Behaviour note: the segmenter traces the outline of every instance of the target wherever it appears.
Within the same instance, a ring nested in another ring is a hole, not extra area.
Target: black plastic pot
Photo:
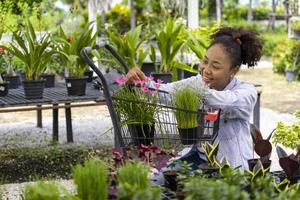
[[[300,183],[300,175],[294,175],[296,176],[287,177],[287,178],[290,182],[290,184],[293,184]]]
[[[0,83],[0,97],[2,97],[7,96],[8,92],[9,83],[7,82],[2,82],[4,83]]]
[[[154,136],[155,126],[154,124],[150,125],[146,124],[145,125],[141,124],[127,124],[128,128],[134,143],[134,145],[138,145],[141,144],[145,145],[149,145],[154,142]]]
[[[42,74],[41,77],[44,81],[45,79],[45,86],[46,88],[50,88],[55,86],[55,75],[53,74]]]
[[[86,87],[87,77],[82,77],[84,78],[66,78],[66,82],[67,90],[68,95],[79,96],[84,96],[86,91]]]
[[[172,81],[172,74],[170,73],[151,73],[151,74],[156,82],[158,79],[159,79],[163,81],[163,83],[171,83]]]
[[[155,71],[155,67],[154,63],[148,62],[146,62],[142,64],[141,70],[146,76],[150,76],[152,72],[153,74]]]
[[[18,75],[14,76],[9,76],[5,75],[4,77],[3,75],[3,79],[8,82],[9,82],[9,86],[8,84],[9,89],[16,89],[20,86],[21,82],[20,81],[20,77]]]
[[[87,82],[92,82],[93,80],[93,71],[91,70],[86,71],[84,72],[84,76],[88,77],[87,78]]]
[[[165,171],[164,173],[163,171],[164,179],[164,186],[169,189],[173,191],[176,191],[178,186],[177,179],[178,173],[175,171]]]
[[[178,128],[180,139],[182,144],[184,145],[188,145],[193,144],[197,142],[198,136],[197,132],[198,128],[196,127],[192,128]]]
[[[27,80],[23,81],[23,82],[25,98],[28,99],[39,99],[43,98],[43,93],[45,85],[45,80]]]
[[[257,163],[259,160],[260,159],[249,159],[248,161],[249,171],[253,171],[254,167]],[[268,172],[270,171],[270,170],[269,166],[270,167],[272,162],[273,161],[269,160],[266,162],[262,163],[262,164],[264,168],[265,169],[269,168]]]

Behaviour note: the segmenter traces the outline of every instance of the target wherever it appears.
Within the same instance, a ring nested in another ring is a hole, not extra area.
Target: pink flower
[[[127,80],[127,78],[123,75],[118,77],[115,79],[115,81],[118,85],[122,85],[126,84]]]
[[[163,80],[159,79],[157,79],[156,83],[161,84],[164,82]]]
[[[154,83],[154,86],[157,90],[160,86],[160,84],[158,83]]]
[[[142,86],[141,89],[142,92],[145,93],[149,92],[149,88]]]
[[[0,54],[5,54],[5,50],[4,49],[0,47]]]
[[[154,79],[154,78],[151,74],[148,78],[147,76],[147,80],[149,81],[153,81]]]

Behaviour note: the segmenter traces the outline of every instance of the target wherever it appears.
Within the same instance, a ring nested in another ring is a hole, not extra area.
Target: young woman
[[[234,167],[240,166],[244,169],[248,169],[247,160],[252,158],[252,140],[250,134],[250,117],[256,102],[257,94],[255,87],[251,84],[240,81],[235,76],[242,64],[246,64],[250,67],[256,65],[261,56],[262,45],[255,32],[250,30],[238,29],[225,27],[218,30],[212,37],[212,42],[208,49],[204,58],[199,68],[199,75],[183,80],[167,84],[163,84],[160,89],[165,90],[170,92],[180,85],[187,84],[204,84],[208,86],[205,92],[205,100],[207,105],[214,108],[218,108],[222,109],[220,120],[219,133],[216,142],[219,142],[218,158],[226,157],[230,164]],[[128,72],[127,77],[129,80],[136,79],[145,79],[145,75],[137,68],[133,68]]]

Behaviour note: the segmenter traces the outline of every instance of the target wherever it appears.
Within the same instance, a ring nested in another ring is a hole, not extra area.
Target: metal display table
[[[66,125],[67,141],[69,142],[73,142],[72,120],[71,111],[71,107],[81,107],[101,105],[105,105],[105,99],[103,94],[101,90],[95,89],[91,83],[87,83],[86,94],[85,96],[68,96],[66,87],[64,83],[56,83],[56,86],[53,88],[44,88],[44,94],[42,99],[35,99],[31,100],[25,99],[24,90],[22,86],[17,89],[10,89],[9,94],[5,97],[0,97],[0,113],[15,112],[24,111],[28,111],[37,110],[37,126],[42,128],[42,110],[52,109],[53,121],[53,140],[58,142],[58,114],[59,108],[65,108]]]

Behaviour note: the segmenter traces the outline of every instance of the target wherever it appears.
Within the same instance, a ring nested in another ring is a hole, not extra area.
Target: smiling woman
[[[197,86],[201,86],[206,85],[205,93],[204,97],[206,105],[212,108],[221,109],[221,113],[218,137],[215,142],[219,144],[218,160],[225,156],[233,167],[240,167],[243,169],[248,169],[247,159],[252,158],[252,143],[250,133],[250,117],[256,102],[257,94],[255,87],[251,84],[240,81],[235,76],[242,64],[246,64],[250,67],[256,65],[261,56],[262,49],[262,45],[255,32],[251,30],[238,29],[223,27],[218,30],[212,37],[212,42],[207,51],[204,59],[199,68],[199,74],[191,78],[167,84],[162,84],[160,89],[170,92],[183,85],[190,84]],[[127,75],[127,79],[143,79],[144,75],[138,68],[132,68]]]

